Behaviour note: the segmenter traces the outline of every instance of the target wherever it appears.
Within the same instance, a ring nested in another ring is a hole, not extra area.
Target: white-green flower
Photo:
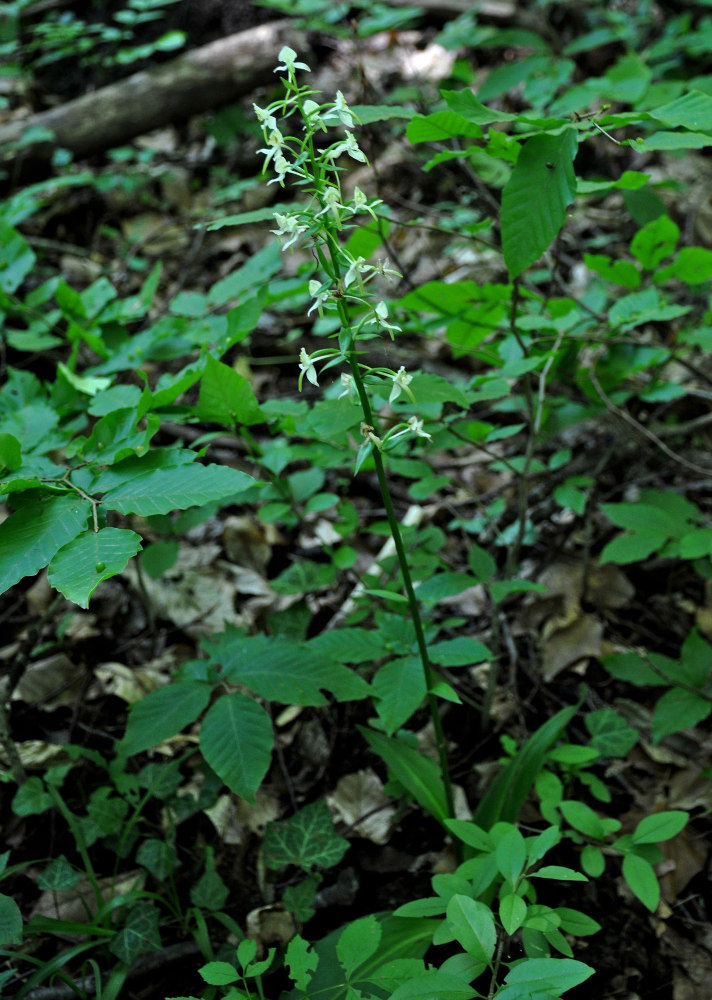
[[[354,124],[354,116],[347,104],[342,91],[337,91],[335,102],[328,113],[328,118],[335,118],[347,127],[352,128]]]
[[[307,313],[308,316],[317,308],[321,316],[324,303],[331,297],[331,289],[327,287],[326,289],[322,290],[322,283],[315,279],[309,280],[309,294],[315,299]]]
[[[331,147],[325,153],[330,159],[335,160],[345,152],[354,159],[364,163],[368,162],[366,156],[360,149],[352,132],[346,132],[344,140]]]
[[[407,420],[409,430],[417,436],[428,439],[432,439],[432,435],[424,431],[423,426],[423,420],[418,418],[414,415]]]
[[[346,372],[342,372],[340,376],[341,385],[344,387],[344,391],[337,397],[340,399],[348,395],[351,400],[355,400],[355,381],[352,375]]]
[[[280,150],[275,156],[273,166],[277,176],[271,179],[268,184],[277,182],[283,187],[286,174],[291,173],[301,176],[301,172],[289,163]]]
[[[374,316],[367,321],[367,324],[376,323],[389,331],[392,340],[394,332],[400,332],[401,328],[389,322],[387,305],[384,301],[380,301],[374,308]]]
[[[303,379],[305,375],[308,381],[313,385],[318,386],[318,382],[316,370],[312,358],[307,353],[305,349],[301,347],[299,359],[299,366],[300,372],[298,384],[299,391],[301,391]]]
[[[343,280],[343,285],[345,289],[355,282],[361,282],[363,275],[375,269],[370,265],[366,264],[365,258],[360,256],[352,260]]]
[[[268,109],[263,109],[253,103],[253,110],[262,127],[265,131],[270,132],[277,129],[277,124],[275,118]]]
[[[281,153],[285,140],[278,128],[274,126],[266,137],[267,147],[257,151],[266,155],[263,169],[265,171],[271,160]]]
[[[357,185],[354,189],[352,200],[348,207],[352,215],[362,212],[367,212],[376,220],[374,209],[377,205],[382,204],[382,199],[375,198],[370,201],[360,188]]]
[[[276,213],[274,218],[279,228],[270,231],[280,238],[281,246],[282,251],[283,251],[294,245],[300,236],[307,231],[308,227],[301,224],[298,216],[294,215],[287,216]]]
[[[324,207],[315,217],[317,218],[326,213],[330,213],[336,222],[339,223],[341,219],[341,212],[346,210],[344,205],[340,201],[341,193],[337,187],[329,185],[321,196]]]
[[[327,128],[321,112],[321,105],[310,99],[306,99],[302,105],[302,113],[306,123],[304,128],[311,127],[313,131],[316,127],[326,132]]]
[[[407,373],[402,365],[397,373],[390,376],[393,380],[393,386],[389,398],[389,403],[393,403],[400,395],[404,391],[414,403],[415,399],[412,392],[409,388],[413,376]]]
[[[394,269],[387,267],[387,260],[379,259],[375,267],[375,272],[390,279],[392,277],[402,278],[402,274]]]
[[[296,61],[297,57],[297,53],[293,49],[288,46],[284,46],[280,51],[278,57],[280,64],[275,68],[274,72],[286,72],[292,77],[297,69],[302,69],[306,71],[310,71],[310,67],[305,63]]]

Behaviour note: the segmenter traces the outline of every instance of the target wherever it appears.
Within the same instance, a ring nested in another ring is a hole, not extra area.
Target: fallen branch
[[[46,160],[57,147],[69,149],[75,157],[83,157],[114,147],[171,122],[182,120],[232,101],[249,92],[261,83],[272,79],[280,48],[288,44],[303,57],[307,52],[306,36],[288,20],[281,20],[240,32],[193,50],[152,70],[138,72],[127,78],[30,118],[8,122],[0,127],[0,147],[6,160],[10,156],[24,160]],[[53,138],[33,139],[30,130],[51,131]]]

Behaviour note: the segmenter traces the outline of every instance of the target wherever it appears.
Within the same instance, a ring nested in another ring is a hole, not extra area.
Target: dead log
[[[60,106],[25,119],[12,121],[0,126],[0,149],[6,163],[10,156],[34,161],[48,158],[56,147],[68,148],[77,159],[123,144],[137,136],[176,121],[180,121],[232,101],[272,78],[281,46],[290,45],[303,59],[308,53],[306,37],[290,20],[281,20],[242,31],[193,50],[153,69],[141,72]],[[30,129],[50,130],[54,139],[32,141]]]

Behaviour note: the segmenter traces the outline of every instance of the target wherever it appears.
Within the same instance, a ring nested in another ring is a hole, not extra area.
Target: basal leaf
[[[206,761],[231,791],[253,804],[255,794],[270,765],[273,743],[272,723],[266,711],[250,697],[239,692],[220,696],[207,713],[201,726],[200,747]]]
[[[68,599],[83,608],[87,608],[92,594],[100,582],[122,572],[128,562],[141,548],[141,537],[133,530],[107,527],[97,532],[85,531],[59,550],[50,561],[48,576],[50,583]]]
[[[47,565],[60,548],[82,533],[86,527],[91,510],[90,502],[72,495],[45,497],[30,501],[0,524],[0,594],[26,576],[33,576]]]
[[[537,260],[548,247],[563,225],[567,207],[574,199],[576,191],[573,163],[577,150],[577,134],[575,129],[567,128],[558,135],[536,135],[526,142],[502,195],[501,220],[502,243],[505,262],[512,280]]]
[[[441,774],[436,762],[396,738],[391,738],[360,726],[358,727],[373,749],[385,762],[395,777],[422,807],[442,823],[450,817]]]

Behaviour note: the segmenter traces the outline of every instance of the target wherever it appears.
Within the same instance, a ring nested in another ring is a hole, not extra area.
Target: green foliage
[[[295,78],[302,66],[288,47],[279,54],[284,96],[257,111],[273,181],[295,181],[297,199],[210,222],[208,230],[269,220],[277,238],[204,291],[185,289],[154,311],[162,268],[147,269],[139,290],[124,298],[106,275],[79,289],[58,273],[48,275],[22,224],[41,213],[49,193],[100,180],[78,172],[18,193],[5,203],[0,229],[0,304],[4,358],[12,358],[0,396],[0,492],[8,515],[0,526],[0,593],[46,569],[50,586],[85,609],[96,589],[135,559],[154,580],[174,567],[188,525],[239,502],[294,535],[327,511],[335,536],[318,555],[297,560],[268,581],[272,594],[288,599],[256,635],[230,625],[201,641],[201,654],[134,705],[112,762],[95,761],[105,778],[79,803],[63,790],[63,775],[31,776],[15,791],[11,807],[19,818],[58,812],[74,839],[79,862],[57,858],[41,869],[41,888],[58,893],[88,884],[85,922],[23,918],[10,896],[0,895],[4,949],[47,933],[82,937],[25,979],[19,997],[93,949],[114,965],[117,984],[136,957],[162,948],[161,923],[170,917],[201,946],[206,998],[264,996],[261,980],[283,961],[272,949],[262,961],[228,913],[229,892],[208,849],[186,905],[172,883],[179,864],[174,827],[199,809],[210,809],[223,787],[252,804],[270,769],[275,741],[271,706],[314,708],[361,700],[374,717],[358,731],[391,775],[388,790],[436,818],[461,853],[456,872],[433,876],[433,897],[409,901],[393,915],[369,914],[313,945],[295,936],[282,957],[297,999],[318,994],[327,1000],[386,994],[404,1000],[433,997],[555,998],[586,980],[594,970],[575,959],[571,939],[600,929],[586,913],[538,903],[537,879],[577,883],[602,876],[611,857],[636,898],[653,913],[659,903],[658,844],[680,833],[688,814],[661,810],[622,834],[601,763],[628,755],[641,734],[611,707],[584,715],[588,744],[567,742],[566,731],[584,700],[545,719],[519,748],[505,735],[505,760],[469,820],[456,819],[441,711],[472,695],[457,673],[477,667],[488,673],[480,714],[486,727],[506,646],[496,628],[518,595],[543,591],[522,569],[522,550],[544,543],[528,497],[538,478],[551,475],[558,512],[613,525],[597,563],[631,564],[650,558],[690,561],[691,572],[709,578],[712,547],[704,510],[677,492],[655,489],[600,498],[596,476],[557,435],[607,412],[629,418],[686,396],[675,364],[693,365],[709,347],[711,251],[686,245],[662,198],[666,186],[639,169],[605,177],[580,176],[581,164],[612,142],[623,152],[673,153],[712,145],[712,97],[686,78],[688,56],[710,33],[669,32],[650,48],[644,16],[597,9],[594,29],[557,52],[537,32],[482,26],[470,11],[442,31],[442,44],[526,48],[526,55],[494,68],[476,91],[443,89],[430,114],[415,114],[401,104],[348,108],[341,94],[326,102]],[[398,273],[374,257],[397,225],[380,200],[340,188],[345,161],[366,162],[353,130],[358,120],[406,125],[414,161],[429,142],[425,172],[457,162],[495,195],[489,216],[471,192],[437,205],[450,260],[484,242],[499,264],[496,282],[449,274],[383,300],[385,281]],[[609,654],[601,662],[614,679],[643,688],[666,688],[651,715],[654,742],[709,717],[709,644],[693,629],[675,660],[654,651]],[[267,826],[258,863],[271,877],[292,865],[307,877],[282,889],[282,904],[304,922],[312,916],[321,869],[338,865],[348,848],[322,798]],[[53,15],[36,33],[36,67],[70,56],[125,64],[183,44],[174,33],[140,48],[129,44],[132,26],[160,15],[161,4],[134,2],[117,17],[118,28]],[[266,314],[299,318],[290,343],[313,315],[317,350],[302,347],[293,374],[308,398],[256,398],[248,367],[236,355]],[[464,489],[449,457],[462,446],[477,451],[489,476],[510,475],[520,498],[513,520],[497,488],[463,515],[455,504],[438,524],[401,525],[394,510],[388,480],[397,475],[414,504]],[[554,296],[569,219],[613,192],[621,201],[627,234],[616,250],[587,237],[577,257],[586,270],[584,290]],[[328,32],[354,7],[360,37],[409,23],[418,10],[371,3],[264,0]],[[451,378],[371,362],[367,344],[379,333],[393,341],[403,327],[466,360]],[[136,757],[190,728],[203,791],[180,797],[181,774],[156,760],[139,772]],[[323,598],[356,566],[361,577],[342,623],[311,638],[309,597]],[[448,615],[449,602],[478,587],[494,623],[486,644]],[[93,845],[138,865],[142,879],[106,895],[91,862]],[[386,519],[363,527],[347,484],[356,472],[376,479]],[[573,56],[622,41],[626,50],[597,78],[579,80]],[[226,432],[240,440],[249,473],[204,459],[212,436]],[[406,726],[425,708],[433,724],[438,760],[423,752]],[[677,411],[662,409],[663,424],[646,435],[669,459]],[[240,940],[233,955],[212,952],[208,916]],[[366,529],[388,543],[366,573],[360,563]],[[170,425],[203,424],[204,436],[191,446],[163,434]],[[540,803],[541,830],[515,825],[533,789]],[[152,798],[167,818],[163,841],[143,818]],[[284,278],[281,251],[309,250]],[[564,838],[583,871],[557,864]],[[516,90],[518,113],[487,106]],[[48,352],[57,363],[33,375],[35,357]],[[454,563],[448,543],[456,535],[468,557]],[[33,964],[30,948],[13,958]]]

